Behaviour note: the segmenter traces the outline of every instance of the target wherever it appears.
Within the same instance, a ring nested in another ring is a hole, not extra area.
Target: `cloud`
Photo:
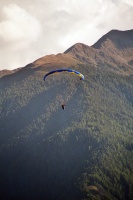
[[[41,26],[39,22],[33,17],[26,12],[27,11],[14,4],[11,4],[2,8],[4,9],[2,10],[5,18],[5,20],[0,23],[0,36],[3,41],[8,42],[20,42],[25,41],[29,43],[37,40],[40,34],[41,30]]]
[[[90,4],[86,4],[92,8],[89,10],[84,10],[82,6],[78,8],[77,12],[77,16],[79,12],[80,14],[79,21],[76,21],[76,23],[68,34],[64,35],[60,38],[60,45],[67,47],[67,45],[72,45],[73,43],[80,42],[87,43],[85,44],[91,45],[93,44],[101,37],[106,33],[112,29],[117,29],[121,30],[130,29],[132,24],[132,20],[131,19],[133,15],[132,16],[130,8],[131,9],[126,3],[120,4],[119,0],[117,2],[112,0],[98,0],[97,4],[93,2],[95,1],[90,1],[89,0]],[[86,8],[88,9],[87,5]],[[81,13],[80,11],[81,8]]]
[[[25,60],[26,54],[28,58],[32,55],[27,51],[33,51],[29,49],[31,45],[37,41],[42,32],[42,30],[41,23],[38,21],[32,16],[24,9],[14,4],[10,4],[8,5],[3,7],[2,12],[3,16],[3,20],[0,23],[0,43],[1,47],[2,47],[0,51],[1,55],[3,55],[1,59],[1,67],[3,64],[3,67],[13,68],[21,66],[23,64],[22,60]]]
[[[1,47],[0,54],[2,55],[0,58],[0,67],[5,68],[11,69],[17,67],[23,66],[33,61],[38,58],[47,54],[59,53],[64,51],[72,45],[78,42],[81,42],[90,45],[94,44],[101,36],[105,34],[109,31],[113,29],[117,29],[122,30],[132,29],[133,13],[133,0],[88,0],[55,0],[34,0],[34,2],[31,0],[22,0],[24,1],[16,0],[12,0],[12,4],[8,4],[9,0],[1,0],[0,4],[1,8],[0,17],[0,43]]]

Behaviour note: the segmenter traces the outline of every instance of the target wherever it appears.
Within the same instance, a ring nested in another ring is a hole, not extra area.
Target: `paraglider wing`
[[[75,74],[79,76],[81,80],[84,80],[84,76],[79,72],[71,69],[59,69],[51,71],[44,76],[44,82],[46,78],[46,77],[51,74],[61,72],[66,71],[70,73]]]

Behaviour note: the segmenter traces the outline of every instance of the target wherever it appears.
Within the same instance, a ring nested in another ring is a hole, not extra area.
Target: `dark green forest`
[[[109,70],[109,66],[97,67],[87,64],[78,64],[70,67],[77,70],[85,75],[85,81],[81,81],[78,77],[73,76],[66,73],[49,76],[44,83],[43,76],[46,73],[38,68],[33,69],[30,65],[19,71],[13,74],[5,76],[0,79],[0,171],[0,199],[13,200],[17,199],[30,200],[41,199],[52,200],[133,200],[133,99],[133,75],[125,76]],[[60,108],[63,101],[66,105],[65,111]]]

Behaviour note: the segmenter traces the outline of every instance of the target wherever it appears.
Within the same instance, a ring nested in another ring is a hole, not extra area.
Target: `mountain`
[[[133,30],[125,31],[112,30],[90,47],[84,44],[78,43],[74,45],[64,52],[56,55],[47,55],[17,70],[4,73],[1,70],[0,87],[1,96],[0,101],[0,195],[0,199],[40,200],[44,199],[51,200],[100,200],[129,200],[133,199],[133,158],[132,154],[133,150],[133,48]],[[43,78],[46,73],[57,68],[72,68],[81,72],[85,77],[85,81],[81,81],[78,76],[67,73],[58,73],[48,76],[44,83]],[[61,104],[66,104],[65,110],[62,110]]]
[[[94,45],[90,47],[86,45],[82,44],[77,44],[68,49],[65,53],[74,55],[77,59],[83,62],[90,63],[98,66],[101,68],[108,68],[114,72],[127,75],[131,74],[133,71],[133,30],[125,31],[112,30],[97,41]]]

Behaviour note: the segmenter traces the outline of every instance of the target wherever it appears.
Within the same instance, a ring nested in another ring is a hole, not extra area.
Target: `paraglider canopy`
[[[78,75],[80,78],[80,80],[84,80],[84,78],[83,74],[82,74],[79,72],[72,69],[68,69],[64,68],[65,69],[59,69],[51,71],[44,76],[44,82],[46,78],[46,77],[51,74],[55,73],[62,72],[66,71],[72,74]]]

